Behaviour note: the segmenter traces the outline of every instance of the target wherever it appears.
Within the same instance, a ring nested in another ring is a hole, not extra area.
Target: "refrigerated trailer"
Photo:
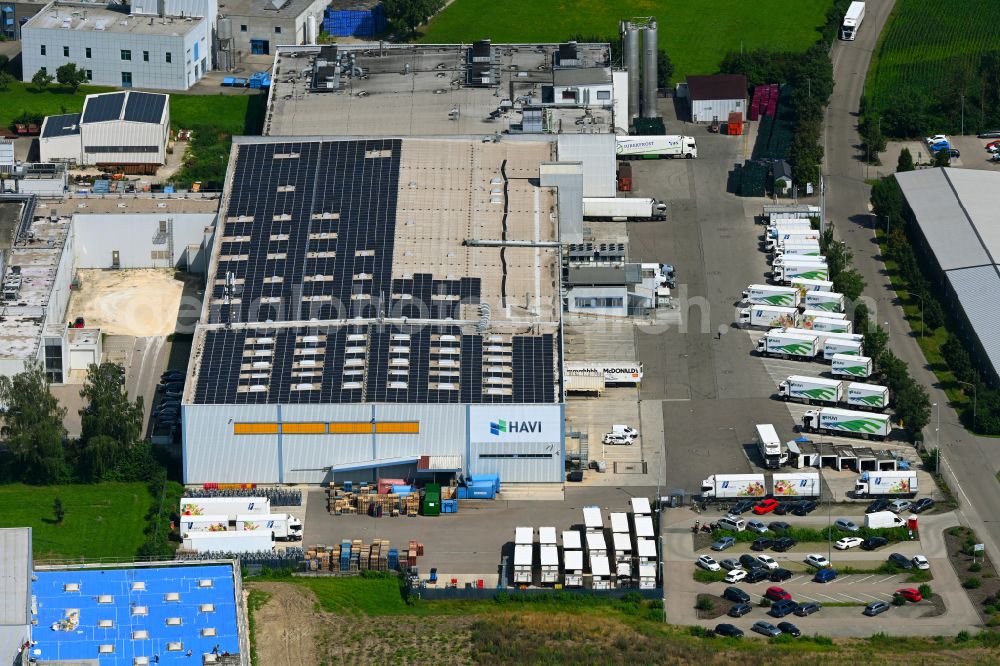
[[[227,515],[229,521],[235,521],[237,515],[254,514],[266,515],[271,513],[269,499],[265,497],[216,497],[198,498],[182,497],[180,501],[180,516],[217,515]]]
[[[850,4],[845,13],[840,32],[840,36],[841,40],[854,40],[860,27],[865,15],[865,2],[855,1]]]
[[[274,543],[269,532],[222,531],[218,532],[205,531],[207,532],[188,532],[183,539],[183,549],[203,553],[229,553],[268,552],[273,551]]]
[[[836,354],[831,357],[831,371],[833,375],[852,378],[866,379],[872,374],[872,359],[864,356]]]
[[[666,220],[667,205],[655,199],[643,197],[608,197],[592,198],[584,197],[583,202],[583,215],[585,219],[598,220],[624,221],[631,220]]]
[[[802,425],[804,430],[808,432],[820,432],[840,435],[864,437],[868,439],[875,439],[882,440],[889,436],[891,429],[891,421],[888,415],[839,409],[830,407],[826,407],[807,411],[802,417]]]
[[[863,383],[852,383],[847,383],[846,396],[846,402],[849,407],[881,411],[888,407],[889,403],[889,389],[885,386]]]
[[[778,384],[778,395],[786,401],[794,400],[810,404],[814,402],[824,403],[835,405],[843,401],[843,385],[840,380],[836,380],[816,377],[798,376],[793,375]]]
[[[775,499],[792,497],[799,498],[815,498],[820,496],[821,486],[819,472],[811,473],[796,473],[774,474],[772,480],[773,495]]]
[[[791,333],[778,329],[769,332],[757,341],[757,352],[765,356],[775,356],[787,359],[790,358],[798,360],[813,360],[819,352],[820,346],[819,337],[808,332],[798,333]]]
[[[525,544],[515,545],[514,560],[514,580],[515,584],[532,584],[533,555],[533,545]]]
[[[229,516],[222,514],[192,515],[181,516],[179,523],[179,532],[183,537],[187,532],[202,531],[227,531],[229,524]]]
[[[284,541],[297,541],[302,539],[302,521],[288,514],[248,514],[236,516],[236,529],[243,531],[260,531],[269,532],[275,540]]]
[[[791,279],[791,286],[798,288],[803,297],[810,291],[832,291],[833,287],[833,282],[826,280],[817,280],[801,278]]]
[[[739,323],[744,326],[769,328],[793,326],[798,312],[796,308],[761,305],[755,305],[739,310]]]
[[[702,481],[701,488],[701,495],[705,498],[726,499],[737,498],[764,497],[766,494],[765,479],[763,474],[715,474]]]
[[[909,496],[915,495],[919,491],[917,472],[912,470],[901,471],[865,472],[857,479],[855,487],[855,495],[860,497]]]
[[[827,291],[814,291],[808,292],[804,295],[804,302],[807,309],[818,311],[824,311],[832,313],[843,313],[845,309],[845,298],[843,294]]]
[[[802,278],[813,280],[827,280],[829,276],[827,265],[814,262],[797,262],[795,263],[786,263],[782,266],[777,267],[772,270],[772,279],[775,283],[782,284],[790,284],[793,279]]]
[[[793,287],[758,284],[751,284],[742,293],[744,301],[751,305],[768,305],[780,307],[795,307],[799,305],[800,297],[799,291]]]
[[[650,135],[648,136],[616,136],[616,154],[619,159],[628,159],[641,158],[650,159],[682,157],[688,159],[697,158],[697,148],[695,139],[689,136],[673,135]]]
[[[553,544],[540,545],[539,551],[540,555],[540,582],[543,584],[555,584],[559,582],[559,559],[557,546]]]
[[[584,562],[582,550],[563,550],[564,583],[565,587],[583,587]]]
[[[861,341],[833,339],[828,337],[823,345],[823,360],[830,361],[834,355],[842,355],[859,356],[863,355],[863,344]]]

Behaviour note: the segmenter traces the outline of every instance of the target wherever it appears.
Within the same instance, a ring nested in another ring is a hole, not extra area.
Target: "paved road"
[[[975,530],[995,562],[1000,560],[1000,489],[995,475],[1000,466],[1000,440],[974,437],[960,425],[957,415],[948,405],[946,395],[939,387],[923,356],[901,309],[892,305],[894,296],[873,239],[872,218],[869,214],[870,187],[863,180],[864,170],[858,145],[856,116],[873,47],[894,3],[890,0],[870,0],[867,6],[865,23],[855,42],[837,42],[832,54],[836,87],[828,112],[826,140],[827,170],[827,218],[837,225],[838,235],[854,252],[856,266],[867,282],[866,296],[875,299],[879,323],[889,322],[890,346],[894,353],[909,364],[912,376],[928,388],[931,400],[940,406],[940,438],[945,467],[957,480],[953,488],[962,504],[957,518]],[[935,418],[931,422],[924,439],[931,444],[936,441]]]

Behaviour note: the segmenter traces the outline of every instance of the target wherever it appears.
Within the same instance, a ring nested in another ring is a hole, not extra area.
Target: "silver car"
[[[781,630],[769,622],[763,621],[757,621],[752,625],[751,630],[768,637],[776,637],[782,634]]]

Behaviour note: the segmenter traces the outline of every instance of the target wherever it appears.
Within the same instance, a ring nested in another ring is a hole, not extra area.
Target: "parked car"
[[[1000,141],[994,141],[986,144],[985,149],[989,152],[993,153],[997,153],[1000,149]]]
[[[723,551],[735,545],[736,541],[734,537],[727,536],[721,538],[711,545],[711,549],[715,551]]]
[[[794,501],[780,501],[774,510],[773,513],[777,515],[785,515],[792,512],[795,507],[797,506],[798,502]]]
[[[922,594],[915,588],[903,588],[896,590],[895,594],[898,595],[911,602],[920,602],[923,598]]]
[[[751,628],[754,632],[761,634],[768,637],[778,637],[782,632],[770,623],[765,621],[758,621],[753,624]]]
[[[818,505],[815,501],[807,500],[802,502],[798,502],[797,505],[793,511],[793,514],[797,516],[803,516],[807,515],[816,509]]]
[[[993,130],[989,130],[982,132],[978,134],[978,138],[1000,138],[1000,129],[995,129]]]
[[[885,537],[873,536],[865,539],[860,546],[862,550],[870,551],[879,548],[888,544],[888,541]]]
[[[763,553],[756,556],[757,561],[767,569],[772,570],[777,569],[779,565],[775,559],[768,555]]]
[[[778,601],[788,599],[788,600],[792,599],[792,595],[783,588],[776,586],[770,586],[765,592],[763,596],[774,601]]]
[[[909,558],[899,553],[893,553],[887,558],[888,562],[902,569],[909,570],[913,568],[913,564]]]
[[[750,596],[740,588],[732,586],[726,588],[722,596],[726,599],[738,603],[750,603]]]
[[[741,568],[739,561],[733,558],[728,558],[720,561],[719,563],[722,568],[727,571],[730,571],[734,569]]]
[[[790,570],[780,567],[770,571],[769,581],[774,582],[782,582],[791,578],[793,574]]]
[[[756,502],[752,500],[741,500],[734,505],[730,510],[729,513],[736,516],[740,515],[752,509]]]
[[[747,572],[743,569],[734,569],[729,571],[723,580],[728,583],[737,583],[744,580],[747,576]]]
[[[762,567],[756,567],[748,571],[744,582],[751,584],[768,580],[769,576],[769,570]]]
[[[792,636],[796,638],[801,636],[800,630],[793,624],[789,622],[779,622],[777,627],[783,634],[787,634]]]
[[[746,529],[757,533],[762,534],[766,533],[769,531],[766,525],[762,522],[758,520],[748,520],[746,524]]]
[[[819,612],[822,608],[821,604],[814,602],[809,602],[800,605],[793,613],[797,616],[804,617]]]
[[[882,499],[876,499],[868,505],[865,511],[866,514],[879,512],[887,510],[889,504],[888,500]]]
[[[835,580],[838,575],[838,570],[828,567],[817,570],[813,580],[818,583],[827,583]]]
[[[725,623],[717,624],[714,630],[714,635],[733,638],[740,638],[744,636],[744,632],[742,630],[731,624]]]
[[[890,604],[884,601],[876,601],[868,604],[862,613],[868,616],[875,616],[889,610]]]
[[[911,506],[911,502],[907,500],[903,499],[897,499],[890,502],[889,510],[897,514],[907,510]]]
[[[928,146],[932,146],[939,143],[949,141],[948,136],[942,134],[938,134],[931,137],[926,137],[925,141]]]
[[[790,599],[780,600],[773,603],[769,611],[769,612],[773,617],[780,618],[793,613],[798,607],[797,603]]]
[[[787,522],[783,521],[774,521],[768,524],[768,526],[771,531],[782,531],[790,529],[791,525]]]
[[[782,537],[777,539],[772,546],[772,550],[779,552],[784,552],[797,545],[797,541],[793,538],[789,537]]]
[[[608,445],[632,445],[632,440],[625,435],[620,433],[615,433],[606,433],[602,440],[603,444]]]
[[[914,513],[919,514],[931,508],[933,508],[936,503],[934,499],[925,497],[914,502],[909,508],[910,511]]]
[[[919,570],[929,570],[930,566],[928,561],[926,557],[921,554],[917,554],[919,555],[914,556],[911,561],[914,567]]]
[[[765,550],[769,548],[773,545],[774,541],[767,537],[760,537],[754,541],[751,545],[751,550],[756,551],[761,551]]]
[[[862,544],[864,540],[860,537],[845,537],[838,540],[835,544],[835,548],[842,550],[846,550]]]
[[[160,382],[183,381],[185,375],[183,371],[179,370],[167,370],[161,374]]]
[[[851,532],[856,532],[860,530],[860,528],[857,524],[852,521],[842,518],[840,518],[833,522],[835,526],[839,530]]]
[[[708,571],[719,571],[722,569],[715,559],[708,555],[698,557],[697,564]]]
[[[738,559],[742,567],[749,570],[749,569],[760,568],[761,564],[757,561],[756,557],[750,554],[744,554]]]
[[[818,568],[822,568],[831,566],[830,560],[820,554],[813,553],[808,555],[805,559],[805,564]]]
[[[751,604],[747,603],[739,603],[730,608],[728,615],[731,617],[741,617],[751,612],[752,608]]]
[[[774,511],[779,504],[777,500],[773,499],[765,499],[753,506],[753,513],[759,515],[763,515]]]

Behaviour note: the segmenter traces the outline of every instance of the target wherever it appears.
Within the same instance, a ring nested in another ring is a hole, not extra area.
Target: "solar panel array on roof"
[[[152,123],[159,123],[163,116],[163,111],[167,99],[167,95],[129,91],[123,119],[129,121]]]
[[[121,117],[121,113],[126,97],[127,93],[123,92],[113,93],[89,96],[86,100],[83,115],[83,123],[117,120]]]
[[[75,135],[80,133],[80,122],[81,114],[75,113],[73,114],[66,114],[47,117],[41,134],[41,138],[53,138],[63,136]]]

